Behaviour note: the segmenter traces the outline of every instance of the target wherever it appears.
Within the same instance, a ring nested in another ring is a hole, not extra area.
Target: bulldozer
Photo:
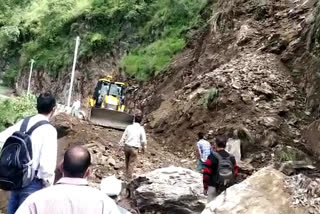
[[[97,84],[93,96],[89,100],[90,110],[89,117],[89,121],[94,124],[97,125],[115,129],[124,130],[128,125],[132,124],[134,120],[134,116],[129,114],[125,112],[125,100],[126,84],[122,82],[114,82],[112,76],[108,76],[105,78],[99,79]]]

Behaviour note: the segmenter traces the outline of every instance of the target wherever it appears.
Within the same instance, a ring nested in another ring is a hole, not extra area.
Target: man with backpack
[[[37,99],[37,106],[38,114],[32,117],[28,117],[22,120],[0,133],[0,142],[5,142],[0,154],[0,189],[10,191],[8,206],[8,214],[14,214],[18,208],[27,197],[34,192],[53,184],[54,178],[54,172],[56,167],[57,151],[57,132],[55,128],[49,124],[49,120],[53,115],[55,110],[56,102],[55,98],[49,93],[42,93]]]
[[[227,138],[223,136],[217,136],[214,143],[214,152],[211,153],[205,163],[205,167],[203,173],[204,194],[208,196],[208,203],[212,201],[216,196],[235,183],[238,172],[238,168],[236,164],[236,161],[233,155],[229,154],[225,149],[226,148]]]

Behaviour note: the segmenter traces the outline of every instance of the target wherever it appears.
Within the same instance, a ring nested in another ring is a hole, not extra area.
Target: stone
[[[273,147],[277,144],[278,138],[277,140],[278,136],[276,133],[277,132],[265,130],[263,134],[262,143],[263,146],[268,147]]]
[[[320,120],[317,120],[312,123],[304,130],[303,129],[302,136],[303,138],[306,142],[306,146],[314,153],[318,155],[320,155]]]
[[[237,36],[237,42],[236,42],[238,46],[241,46],[245,44],[251,40],[252,38],[252,37],[255,33],[254,29],[253,29],[247,24],[245,24],[241,26]]]
[[[203,194],[202,174],[185,168],[171,166],[166,168],[161,168],[140,176],[134,180],[130,185],[133,190],[132,198],[138,209],[143,212],[159,212],[169,214],[174,214],[178,213],[185,214],[195,214],[200,213],[205,208],[206,198]]]
[[[264,117],[260,118],[260,120],[261,124],[262,124],[269,128],[276,128],[278,129],[280,125],[280,120],[279,122],[278,118],[271,116],[267,117]]]
[[[293,175],[295,172],[296,174],[296,170],[306,169],[310,170],[314,170],[317,168],[306,161],[305,160],[303,161],[287,161],[282,163],[279,169],[279,171],[280,171],[287,175]]]
[[[116,166],[116,162],[112,157],[108,157],[110,158],[107,160],[108,165],[112,166]]]
[[[208,204],[202,214],[278,214],[308,214],[307,209],[300,207],[293,208],[289,192],[284,187],[286,176],[282,173],[270,167],[268,167],[260,170],[241,183],[232,186],[222,193],[214,200]]]

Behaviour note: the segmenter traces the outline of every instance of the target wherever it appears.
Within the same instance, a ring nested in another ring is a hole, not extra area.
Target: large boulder
[[[208,204],[206,208],[201,214],[271,214],[304,214],[309,213],[303,208],[293,207],[289,191],[285,187],[287,177],[282,173],[272,168],[268,167],[260,170],[244,181],[229,188],[215,199],[215,200]]]
[[[146,213],[152,212],[159,214],[163,213],[168,214],[195,214],[200,213],[205,208],[206,198],[203,194],[202,178],[201,174],[191,170],[179,167],[172,167],[158,169],[139,177],[132,182],[134,188],[132,198],[141,212]]]

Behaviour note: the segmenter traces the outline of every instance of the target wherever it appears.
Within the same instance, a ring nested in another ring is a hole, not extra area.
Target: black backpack
[[[18,190],[27,186],[32,182],[35,176],[35,172],[32,168],[33,161],[32,146],[31,138],[30,137],[33,131],[40,126],[45,124],[49,124],[49,122],[44,120],[38,122],[34,125],[27,131],[27,128],[30,117],[28,117],[23,120],[20,130],[15,132],[8,138],[4,144],[0,154],[0,189],[8,191]]]
[[[222,157],[219,153],[215,152],[213,152],[214,156],[218,159],[217,176],[217,181],[216,179],[217,184],[217,188],[218,188],[220,192],[223,191],[234,184],[235,182],[235,177],[234,166],[231,160],[231,159],[233,156],[229,154],[230,155],[226,157]]]

